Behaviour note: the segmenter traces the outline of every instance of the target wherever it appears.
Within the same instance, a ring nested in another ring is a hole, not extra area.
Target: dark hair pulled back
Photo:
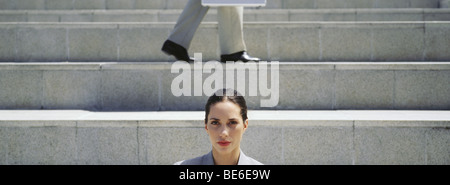
[[[205,124],[206,124],[208,120],[208,116],[210,112],[210,107],[216,103],[228,101],[233,103],[239,106],[240,108],[240,114],[242,118],[243,122],[244,121],[248,119],[247,114],[247,107],[246,102],[243,96],[235,90],[233,89],[221,89],[217,91],[213,94],[213,95],[209,97],[205,106]]]

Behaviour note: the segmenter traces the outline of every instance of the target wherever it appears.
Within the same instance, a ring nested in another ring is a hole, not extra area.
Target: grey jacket
[[[187,160],[177,162],[173,165],[214,165],[213,154],[212,156],[212,151],[209,153],[199,157]],[[241,149],[238,164],[239,165],[263,165],[263,164],[250,157],[246,156]]]

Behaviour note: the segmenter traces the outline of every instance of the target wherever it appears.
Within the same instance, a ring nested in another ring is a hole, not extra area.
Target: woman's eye
[[[234,125],[234,124],[238,124],[238,122],[236,121],[231,121],[230,123]]]
[[[211,124],[213,125],[217,125],[220,124],[216,121],[212,121]]]

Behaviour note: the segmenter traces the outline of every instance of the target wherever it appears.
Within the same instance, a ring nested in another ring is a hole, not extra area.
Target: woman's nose
[[[224,138],[228,137],[228,131],[227,127],[222,127],[220,133],[220,137]]]

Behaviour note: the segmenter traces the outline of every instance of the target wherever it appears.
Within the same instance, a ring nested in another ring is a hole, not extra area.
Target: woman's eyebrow
[[[219,120],[221,119],[215,118],[211,118],[208,120]],[[230,120],[238,120],[238,118],[229,118],[231,119],[227,119]]]

